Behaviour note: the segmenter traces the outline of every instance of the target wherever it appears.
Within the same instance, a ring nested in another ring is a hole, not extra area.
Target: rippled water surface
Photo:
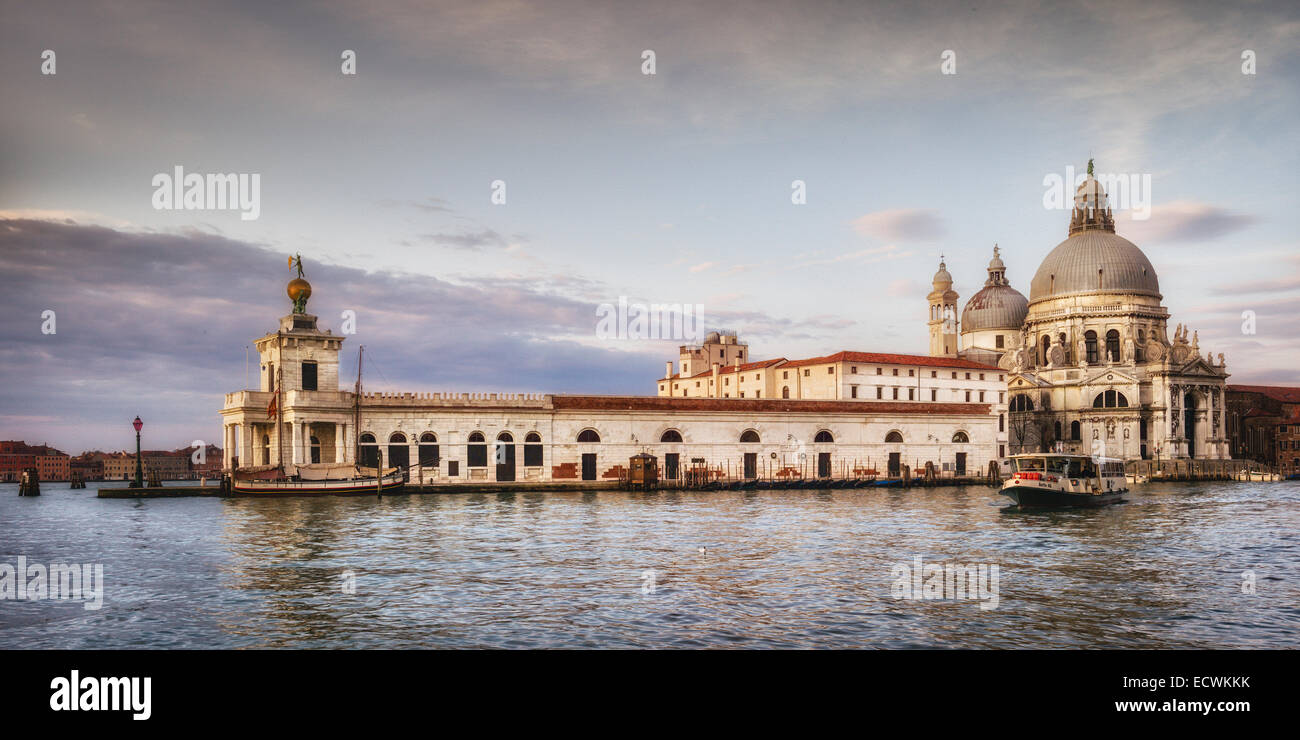
[[[1019,514],[988,488],[722,492],[461,494],[343,498],[99,500],[93,491],[46,483],[41,498],[19,498],[14,485],[0,485],[0,563],[103,563],[106,583],[102,610],[91,611],[74,602],[0,600],[0,648],[221,647],[397,648],[402,647],[613,648],[740,647],[1300,647],[1299,484],[1169,483],[1139,487],[1126,504],[1100,509]],[[918,555],[925,561],[998,565],[998,607],[985,610],[972,600],[896,600],[891,593],[894,564],[912,564]],[[1254,573],[1256,594],[1242,593],[1244,571]],[[356,593],[344,593],[349,572]]]

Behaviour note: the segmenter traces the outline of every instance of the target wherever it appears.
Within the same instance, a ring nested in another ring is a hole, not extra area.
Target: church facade
[[[969,301],[962,315],[956,356],[995,364],[1006,371],[1011,447],[1014,453],[1057,449],[1132,459],[1230,459],[1231,453],[1226,433],[1225,385],[1228,376],[1224,356],[1203,355],[1196,332],[1179,325],[1171,334],[1155,268],[1138,246],[1117,234],[1106,192],[1092,174],[1090,163],[1088,176],[1077,188],[1066,239],[1049,252],[1031,280],[1028,299],[1011,287],[996,246],[985,287]],[[952,321],[958,296],[951,291],[951,277],[942,262],[931,295],[931,349],[952,347],[948,340],[958,333]]]

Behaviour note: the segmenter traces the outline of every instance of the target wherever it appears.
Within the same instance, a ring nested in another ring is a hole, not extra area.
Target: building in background
[[[66,481],[70,479],[70,456],[54,448],[44,445],[29,445],[22,441],[0,441],[0,480],[10,482],[20,480],[23,469],[36,468],[42,481]]]
[[[1225,394],[1228,416],[1228,432],[1232,453],[1235,458],[1252,460],[1278,467],[1291,456],[1295,448],[1288,445],[1283,449],[1283,443],[1293,443],[1297,424],[1295,417],[1300,416],[1300,387],[1247,385],[1227,385]]]

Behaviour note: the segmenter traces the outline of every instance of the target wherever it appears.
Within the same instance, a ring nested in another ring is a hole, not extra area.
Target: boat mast
[[[282,472],[285,468],[284,463],[283,446],[284,437],[283,422],[283,402],[282,398],[283,362],[277,367],[276,398],[277,422],[277,454],[279,466]]]
[[[354,395],[354,466],[360,467],[359,446],[361,407],[361,398],[362,386],[361,381],[362,365],[364,346],[359,344],[358,365],[357,377]]]

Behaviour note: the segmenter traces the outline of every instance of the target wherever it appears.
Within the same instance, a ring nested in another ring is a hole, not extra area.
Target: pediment
[[[1178,374],[1186,376],[1214,377],[1216,378],[1221,376],[1220,370],[1206,362],[1203,358],[1197,357],[1189,362],[1178,370]]]
[[[1050,386],[1051,383],[1038,377],[1032,373],[1013,374],[1008,380],[1007,384],[1009,390],[1022,390],[1032,388],[1040,388]]]
[[[1114,368],[1102,368],[1080,382],[1080,386],[1111,386],[1138,383],[1139,379],[1131,373]]]

